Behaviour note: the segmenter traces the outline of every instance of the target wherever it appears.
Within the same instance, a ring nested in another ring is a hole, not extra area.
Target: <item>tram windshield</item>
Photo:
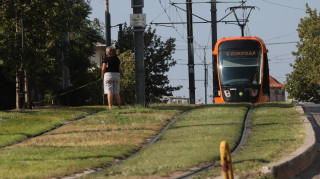
[[[259,48],[253,49],[255,48],[243,49],[233,49],[227,48],[229,49],[220,49],[219,54],[218,60],[220,81],[222,86],[232,86],[237,85],[235,86],[250,85],[256,85],[261,84],[261,80],[262,66],[261,64],[262,60],[261,49]]]

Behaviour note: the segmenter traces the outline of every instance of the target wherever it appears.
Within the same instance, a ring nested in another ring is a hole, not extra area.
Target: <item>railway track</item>
[[[189,110],[179,115],[175,116],[171,122],[162,130],[161,129],[160,133],[146,144],[139,150],[130,156],[124,159],[120,160],[119,160],[116,162],[107,167],[96,169],[97,170],[86,171],[82,173],[75,174],[72,176],[68,176],[61,179],[74,179],[79,178],[85,175],[96,174],[97,174],[102,171],[106,169],[111,168],[117,165],[118,165],[124,161],[129,159],[137,155],[141,152],[142,149],[151,145],[157,141],[160,137],[171,125],[175,123],[177,119],[185,115],[191,111]]]
[[[239,149],[241,148],[245,141],[247,133],[248,126],[248,122],[250,117],[251,112],[253,108],[252,105],[247,112],[245,118],[244,124],[243,127],[243,131],[241,136],[241,140],[240,141],[236,147],[232,152],[231,155],[232,155],[236,154]],[[196,170],[191,171],[184,174],[178,177],[174,177],[177,179],[189,179],[197,175],[214,167],[213,163],[206,165]]]
[[[130,156],[124,159],[118,161],[114,163],[107,167],[96,169],[97,170],[86,171],[82,173],[76,174],[72,176],[65,177],[62,179],[72,179],[79,178],[85,175],[96,174],[106,169],[111,168],[139,154],[142,150],[143,149],[155,143],[163,134],[163,133],[167,131],[169,127],[173,124],[181,117],[185,115],[191,111],[189,110],[175,117],[164,129],[160,131],[160,133],[146,144],[139,150]],[[191,170],[184,173],[178,176],[172,177],[173,178],[182,179],[186,179],[191,178],[213,167],[214,167],[213,163],[203,166],[198,169]],[[249,120],[251,112],[253,107],[251,106],[247,112],[245,118],[243,126],[243,131],[241,137],[241,139],[236,148],[232,151],[232,155],[233,155],[240,149],[244,142],[246,137],[247,131],[248,120]]]

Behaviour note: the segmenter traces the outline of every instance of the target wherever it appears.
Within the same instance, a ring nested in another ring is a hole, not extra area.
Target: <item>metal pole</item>
[[[207,93],[208,79],[208,71],[206,61],[206,47],[204,50],[204,70],[205,74],[204,72],[205,78],[204,84],[205,88],[205,104],[207,104]]]
[[[109,0],[105,0],[105,31],[106,45],[106,49],[109,46],[111,46],[111,19],[109,9]],[[105,97],[103,87],[104,89],[104,83],[103,85],[104,80],[102,80],[102,97],[103,103],[101,104],[105,105]],[[101,69],[102,67],[102,61],[101,63]],[[100,59],[103,60],[103,59],[104,58]]]
[[[122,40],[123,36],[122,28],[122,24],[119,24],[119,29],[118,36],[118,40]]]
[[[111,18],[109,10],[109,0],[105,0],[105,22],[106,26],[105,29],[106,43],[106,47],[111,46]]]
[[[241,31],[242,33],[241,32],[243,38],[244,36],[244,25],[239,26],[241,27]]]
[[[135,58],[135,78],[136,84],[135,82],[136,98],[136,103],[140,105],[145,106],[145,80],[144,59],[144,39],[143,35],[144,31],[144,27],[134,27],[134,48],[135,54],[134,52]],[[142,14],[143,12],[142,7],[143,9],[143,0],[132,0],[133,15],[134,14]]]
[[[212,37],[212,51],[214,51],[215,45],[217,41],[217,15],[216,0],[211,0],[211,19]],[[212,53],[212,65],[213,81],[212,86],[213,84],[213,103],[215,103],[214,98],[214,97],[218,95],[216,94],[219,88],[217,84],[218,84],[217,67],[217,62],[216,55],[215,57]]]
[[[188,63],[189,81],[189,92],[190,104],[195,104],[195,83],[194,64],[194,54],[193,37],[193,33],[192,14],[192,0],[186,0],[187,12],[187,20],[188,46]]]

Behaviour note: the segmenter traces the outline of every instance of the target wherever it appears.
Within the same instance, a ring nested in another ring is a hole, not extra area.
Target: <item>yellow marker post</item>
[[[220,151],[221,163],[223,174],[224,179],[232,179],[234,178],[233,173],[232,164],[231,153],[229,145],[226,141],[222,141],[220,144]]]

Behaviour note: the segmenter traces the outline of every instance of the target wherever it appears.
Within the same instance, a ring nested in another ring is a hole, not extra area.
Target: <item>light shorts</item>
[[[119,94],[120,90],[120,73],[118,72],[106,72],[104,75],[104,94],[110,94],[108,93],[115,94]]]

